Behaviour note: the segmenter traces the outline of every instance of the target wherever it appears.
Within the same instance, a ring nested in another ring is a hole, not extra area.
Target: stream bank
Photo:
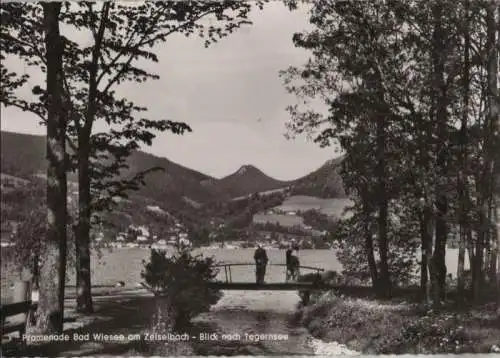
[[[296,291],[225,291],[223,298],[206,313],[200,315],[194,320],[195,328],[194,334],[207,333],[216,333],[218,339],[211,341],[197,342],[193,344],[193,349],[196,355],[225,355],[229,356],[240,355],[345,355],[358,354],[345,346],[335,343],[326,343],[312,336],[298,317],[300,299]]]
[[[496,353],[500,351],[500,317],[495,313],[495,304],[488,304],[472,309],[457,310],[454,306],[445,306],[439,314],[422,305],[398,299],[383,301],[372,298],[353,297],[329,293],[324,295],[313,304],[299,311],[297,318],[313,337],[320,340],[320,346],[324,347],[330,344],[334,347],[340,344],[349,351],[372,355],[377,354],[447,354],[476,353]]]

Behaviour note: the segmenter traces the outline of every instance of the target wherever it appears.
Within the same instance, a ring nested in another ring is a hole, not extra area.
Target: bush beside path
[[[327,293],[321,297],[312,305],[302,308],[297,314],[297,318],[309,331],[313,337],[325,345],[331,342],[345,346],[348,350],[360,352],[364,354],[403,354],[492,353],[500,352],[500,317],[497,316],[494,304],[487,304],[473,309],[459,310],[451,306],[436,313],[422,305],[400,300],[386,301]]]

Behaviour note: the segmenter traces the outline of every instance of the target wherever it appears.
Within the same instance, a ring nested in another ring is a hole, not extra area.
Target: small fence
[[[255,267],[255,263],[221,263],[214,266],[219,267],[224,267],[225,279],[226,284],[232,283],[232,274],[231,267],[236,266],[250,266]],[[325,269],[316,267],[308,266],[299,266],[299,269],[303,269],[315,271],[317,275],[324,271],[324,270]],[[266,266],[276,266],[285,267],[285,274],[286,276],[286,271],[287,265],[285,264],[269,264]]]

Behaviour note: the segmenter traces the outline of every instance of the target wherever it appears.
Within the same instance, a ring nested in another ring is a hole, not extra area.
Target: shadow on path
[[[139,350],[142,344],[141,340],[127,340],[128,334],[139,334],[150,328],[156,305],[153,297],[114,298],[98,300],[94,303],[95,313],[85,316],[77,316],[76,322],[80,327],[72,326],[63,333],[69,335],[69,341],[63,342],[53,342],[41,344],[30,344],[22,354],[29,356],[75,356],[108,354],[113,355],[122,355],[131,350]],[[106,340],[94,337],[94,334],[124,335],[125,340]],[[74,340],[74,334],[83,335],[88,334],[90,339]]]

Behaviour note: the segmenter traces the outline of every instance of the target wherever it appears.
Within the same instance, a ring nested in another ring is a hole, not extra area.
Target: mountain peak
[[[235,173],[235,174],[240,175],[242,175],[250,171],[260,171],[257,168],[252,165],[242,165]]]
[[[222,192],[228,193],[231,198],[241,197],[250,194],[272,190],[284,187],[287,183],[272,178],[256,167],[252,165],[247,164],[241,166],[237,171],[223,178],[219,179],[216,186]]]

